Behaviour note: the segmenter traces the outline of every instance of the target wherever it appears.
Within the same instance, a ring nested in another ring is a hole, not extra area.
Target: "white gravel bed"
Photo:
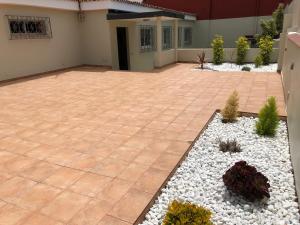
[[[146,216],[146,220],[141,225],[157,225],[161,224],[166,212],[169,203],[176,199],[178,200],[187,201],[203,206],[211,210],[213,214],[212,222],[216,225],[300,225],[299,208],[296,198],[294,182],[288,144],[287,129],[285,122],[280,122],[277,134],[275,138],[260,137],[255,132],[255,121],[258,119],[243,117],[239,118],[237,123],[227,124],[222,123],[220,114],[217,114],[208,127],[196,142],[188,156],[170,180]],[[265,203],[259,202],[252,203],[227,191],[222,179],[223,174],[238,161],[244,160],[250,165],[254,166],[268,178],[271,186],[270,191],[271,197]],[[241,146],[242,153],[224,153],[219,150],[218,138],[224,141],[236,139]]]
[[[250,67],[252,72],[277,72],[277,70],[278,64],[276,63],[271,64],[266,66],[262,66],[258,68],[255,67],[255,64],[250,64],[238,65],[234,63],[224,63],[220,65],[215,65],[211,63],[206,63],[204,69],[204,71],[210,71],[235,72],[241,71],[243,67]],[[193,70],[201,70],[200,67],[198,67]],[[245,72],[247,72],[246,70]]]

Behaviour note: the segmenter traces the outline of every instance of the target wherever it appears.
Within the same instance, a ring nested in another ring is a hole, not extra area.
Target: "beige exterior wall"
[[[155,18],[154,20],[145,22],[140,20],[131,20],[123,21],[119,20],[115,21],[110,21],[111,42],[112,56],[112,65],[113,69],[119,69],[118,60],[118,56],[116,28],[119,27],[127,27],[128,37],[129,63],[130,67],[129,69],[133,71],[148,71],[152,70],[156,67],[161,67],[176,62],[175,37],[175,21],[162,21],[158,22]],[[156,27],[156,50],[151,52],[140,52],[140,31],[139,29],[140,25],[152,25]],[[166,50],[161,49],[161,28],[164,26],[172,26],[173,30],[173,48]]]
[[[117,27],[127,27],[128,54],[129,66],[129,70],[136,71],[151,71],[154,67],[154,56],[155,52],[146,52],[144,53],[140,52],[139,41],[139,26],[138,28],[139,23],[133,20],[131,21],[121,21],[118,20],[114,21],[110,21],[111,42],[112,56],[112,68],[118,70],[119,68],[118,53],[118,49],[117,36],[116,31]],[[154,22],[149,24],[154,25]]]
[[[96,11],[88,11],[84,13],[85,17],[84,21],[80,23],[81,47],[81,54],[82,64],[93,65],[111,66],[112,64],[110,27],[109,23],[106,19],[107,10],[100,10]]]
[[[300,47],[291,41],[287,39],[287,50],[285,53],[282,74],[283,72],[283,81],[286,100],[287,107],[288,121],[289,133],[290,147],[294,172],[296,180],[296,184],[298,195],[299,197],[300,191],[300,103],[300,66]],[[292,65],[295,67],[292,70]]]
[[[229,48],[235,47],[235,42],[239,36],[250,35],[255,35],[261,31],[260,24],[260,20],[264,19],[268,19],[271,17],[246,17],[244,18],[225,19],[211,20],[205,20],[197,21],[194,26],[195,37],[194,46],[196,48],[209,48],[211,42],[215,35],[222,35],[224,38],[225,44],[224,42],[224,47]]]
[[[80,39],[79,26],[76,12],[55,10],[40,8],[13,6],[7,6],[1,5],[0,12],[0,50],[0,80],[4,80],[54,70],[81,65],[80,48]],[[50,17],[53,37],[50,39],[34,39],[10,40],[10,34],[6,15],[37,16],[46,17]]]
[[[201,49],[179,49],[177,50],[178,60],[180,62],[197,62],[198,58],[197,56],[204,51],[206,54],[206,61],[208,62],[212,62],[213,58],[213,50],[210,48],[205,48]],[[225,48],[225,54],[224,61],[227,62],[235,62],[236,60],[236,49],[234,48]],[[259,49],[255,48],[251,48],[248,52],[245,61],[248,62],[254,62],[255,57],[259,54]],[[271,58],[271,62],[275,63],[277,60],[279,50],[278,49],[274,49]]]
[[[300,197],[300,103],[300,57],[300,46],[295,43],[290,39],[288,38],[289,32],[295,32],[300,38],[300,0],[294,0],[288,9],[286,13],[283,32],[281,36],[283,37],[280,47],[280,64],[282,71],[282,77],[286,102],[288,118],[289,139],[290,143],[290,148],[295,178],[297,192]],[[298,197],[299,205],[300,203],[300,198]]]
[[[167,50],[163,50],[161,54],[161,63],[160,61],[161,67],[167,65],[171,64],[176,62],[176,50],[174,49],[171,49]]]

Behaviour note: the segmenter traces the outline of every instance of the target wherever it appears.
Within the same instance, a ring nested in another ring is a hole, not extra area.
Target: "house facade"
[[[300,76],[299,78],[300,70],[300,0],[293,0],[293,1],[286,10],[284,21],[284,25],[283,32],[281,35],[280,51],[279,64],[279,68],[281,71],[286,104],[288,117],[289,133],[290,147],[292,158],[293,167],[296,180],[296,186],[299,197],[300,190],[300,103]]]
[[[7,80],[19,77],[83,65],[108,66],[117,69],[139,71],[151,70],[156,67],[160,67],[177,61],[176,49],[180,46],[190,48],[193,44],[193,24],[197,17],[193,14],[177,11],[142,3],[123,0],[104,0],[86,1],[64,0],[0,0],[0,80]]]

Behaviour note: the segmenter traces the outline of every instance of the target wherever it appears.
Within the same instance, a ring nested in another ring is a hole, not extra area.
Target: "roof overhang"
[[[133,18],[141,18],[150,17],[163,16],[167,15],[167,17],[184,19],[187,20],[196,20],[196,16],[192,14],[167,9],[156,6],[125,0],[81,0],[80,6],[82,11],[108,10],[110,9],[114,10],[118,10],[126,12]],[[75,11],[79,11],[79,3],[75,0],[0,0],[0,5],[2,4],[9,5],[28,6],[46,8]],[[119,15],[117,15],[109,15],[108,19],[113,19]],[[120,14],[119,17],[125,16]]]
[[[133,13],[108,13],[107,16],[107,20],[120,20],[139,19],[145,18],[162,17],[171,18],[175,19],[190,20],[196,20],[196,17],[190,15],[186,15],[182,13],[165,11],[153,11],[155,12],[151,12]]]

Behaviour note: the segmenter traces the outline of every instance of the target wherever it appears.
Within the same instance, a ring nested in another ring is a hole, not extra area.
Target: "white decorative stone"
[[[254,132],[256,119],[243,117],[239,118],[237,122],[232,124],[225,124],[221,122],[221,115],[217,114],[213,120],[205,131],[196,142],[188,156],[170,180],[147,215],[145,220],[141,225],[160,225],[165,215],[169,203],[174,199],[192,202],[210,209],[213,213],[212,222],[216,225],[224,224],[229,225],[241,224],[246,225],[287,225],[300,225],[300,220],[298,206],[296,199],[294,181],[288,145],[287,128],[285,122],[280,122],[276,137],[272,138],[259,136]],[[249,164],[254,166],[268,178],[271,185],[270,192],[271,197],[263,202],[258,202],[252,203],[227,191],[223,183],[222,176],[234,163],[241,160],[245,160]],[[230,154],[219,151],[217,139],[219,138],[222,140],[235,139],[241,144],[242,152]]]

